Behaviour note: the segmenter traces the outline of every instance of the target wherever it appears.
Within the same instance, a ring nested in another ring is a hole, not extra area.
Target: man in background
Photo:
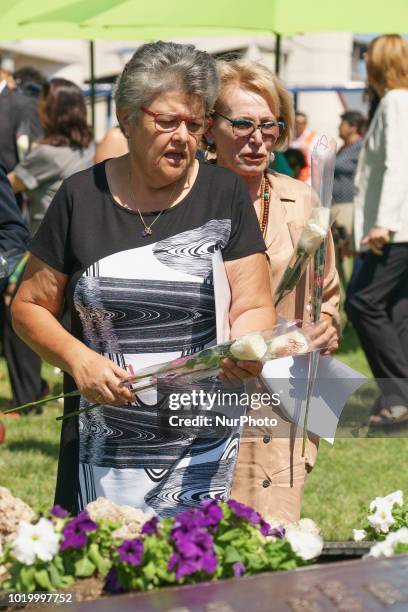
[[[39,99],[47,82],[45,76],[39,71],[33,67],[28,66],[21,68],[14,72],[14,80],[17,93],[24,98],[24,111],[22,121],[18,130],[19,136],[17,143],[18,145],[20,160],[23,155],[29,151],[33,142],[40,139],[43,135],[43,130],[40,122],[39,113]]]

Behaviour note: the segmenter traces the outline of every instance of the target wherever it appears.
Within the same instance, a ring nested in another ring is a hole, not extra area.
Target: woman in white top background
[[[369,45],[366,58],[368,83],[380,97],[380,101],[365,138],[360,155],[355,180],[356,193],[354,203],[354,236],[356,250],[360,252],[356,259],[346,301],[346,312],[356,330],[374,376],[378,380],[382,394],[370,419],[371,426],[391,425],[408,420],[408,42],[398,35],[385,35],[377,38]]]

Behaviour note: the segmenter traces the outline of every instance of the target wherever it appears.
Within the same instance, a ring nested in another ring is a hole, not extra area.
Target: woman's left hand
[[[323,313],[320,318],[320,320],[313,333],[313,346],[316,350],[321,348],[321,355],[329,355],[334,353],[338,350],[339,344],[339,335],[337,327],[333,323],[333,319],[330,315]]]
[[[262,371],[263,365],[261,361],[235,361],[229,358],[224,358],[221,363],[221,370],[218,377],[223,384],[227,387],[237,387],[241,385],[245,382],[260,375]]]

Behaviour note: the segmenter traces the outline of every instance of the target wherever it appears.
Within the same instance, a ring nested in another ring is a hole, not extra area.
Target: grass
[[[357,527],[364,516],[367,503],[377,495],[384,495],[396,489],[402,489],[408,496],[408,472],[399,467],[408,451],[408,442],[404,437],[392,438],[337,438],[333,447],[321,441],[317,464],[307,479],[302,515],[312,517],[322,528],[325,538],[331,540],[350,539],[352,527]],[[22,498],[37,510],[44,510],[52,505],[56,475],[60,425],[55,419],[62,412],[62,405],[55,403],[47,406],[43,415],[32,415],[17,420],[10,418],[5,419],[7,429],[5,442],[0,448],[0,485],[10,488],[13,494]],[[365,375],[369,376],[369,368],[355,335],[350,326],[346,326],[337,358]],[[375,397],[375,389],[365,389],[362,394],[354,396],[349,402],[344,412],[348,419],[348,426],[357,416],[366,418],[371,404]],[[44,375],[51,383],[52,391],[59,393],[61,386],[61,377],[54,374],[52,368],[45,365]],[[6,376],[0,383],[0,407],[4,406],[11,395]],[[5,364],[0,359],[0,370],[5,374]]]

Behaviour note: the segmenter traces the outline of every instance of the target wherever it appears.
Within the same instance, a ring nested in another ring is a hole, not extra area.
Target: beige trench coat
[[[298,520],[300,516],[300,509],[306,473],[311,470],[316,460],[318,440],[315,436],[309,436],[305,457],[301,457],[302,438],[299,432],[287,438],[273,438],[269,435],[254,437],[242,437],[231,497],[253,507],[266,518],[273,518],[285,522]],[[271,287],[274,292],[309,216],[312,205],[311,187],[304,183],[281,174],[271,173],[270,178],[272,186],[269,219],[265,241],[270,264]],[[339,325],[339,304],[340,296],[338,276],[335,265],[335,254],[333,240],[330,233],[328,244],[326,263],[322,312],[332,316],[335,323]],[[306,307],[310,302],[310,270],[308,270],[295,290],[278,306],[278,314],[288,319],[305,319],[309,317]]]

